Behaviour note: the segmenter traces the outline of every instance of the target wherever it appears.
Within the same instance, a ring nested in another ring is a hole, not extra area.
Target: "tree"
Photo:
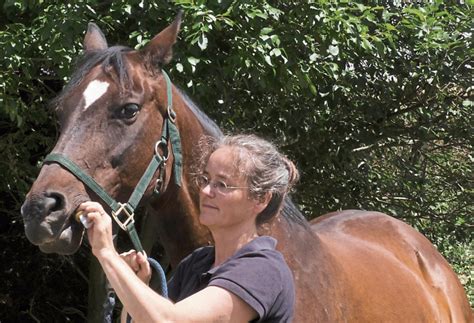
[[[177,0],[172,7],[165,1],[24,1],[0,0],[0,45],[3,59],[0,64],[0,145],[3,156],[0,163],[2,197],[0,201],[1,239],[7,247],[2,253],[6,267],[1,271],[8,290],[0,293],[0,303],[6,304],[6,321],[17,317],[45,319],[52,312],[75,319],[85,315],[84,294],[88,291],[78,271],[85,277],[87,249],[72,257],[42,255],[24,239],[19,210],[25,194],[37,174],[41,160],[53,146],[57,135],[55,116],[46,106],[71,76],[75,58],[80,54],[82,40],[88,21],[95,21],[104,31],[110,43],[141,47],[173,18],[178,8],[185,9],[180,42],[176,44],[174,62],[167,67],[173,81],[185,89],[205,111],[227,131],[255,132],[277,142],[302,171],[302,180],[293,197],[308,218],[338,209],[355,208],[378,210],[408,221],[428,237],[454,266],[473,301],[473,282],[469,272],[472,259],[472,123],[472,1],[462,5],[439,0],[424,4],[404,4],[367,5],[344,1],[205,1]],[[28,284],[38,277],[30,274],[34,270],[44,284],[68,276],[77,293],[59,291],[46,302],[44,290],[28,291]],[[16,260],[19,249],[29,257]],[[24,277],[24,283],[20,283],[17,274]]]

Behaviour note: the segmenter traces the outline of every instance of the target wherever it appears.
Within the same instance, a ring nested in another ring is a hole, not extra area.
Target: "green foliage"
[[[172,7],[167,1],[124,0],[118,1],[83,1],[5,0],[0,2],[0,114],[0,145],[3,156],[0,162],[1,220],[1,239],[6,243],[6,234],[15,233],[15,241],[21,239],[20,205],[38,170],[38,162],[52,148],[57,134],[55,117],[47,108],[47,104],[61,88],[71,73],[75,57],[80,53],[82,40],[88,21],[94,21],[102,28],[110,44],[125,44],[139,49],[171,21],[180,7],[185,15],[173,62],[167,67],[174,82],[184,88],[208,114],[227,131],[255,132],[277,142],[302,171],[302,181],[293,196],[309,218],[337,209],[358,208],[382,211],[409,222],[426,235],[440,250],[458,272],[473,302],[472,256],[473,200],[473,137],[472,62],[473,58],[472,27],[473,14],[472,1],[462,5],[438,0],[421,4],[399,3],[368,5],[347,1],[175,0]],[[7,249],[2,255],[11,259],[14,249]]]

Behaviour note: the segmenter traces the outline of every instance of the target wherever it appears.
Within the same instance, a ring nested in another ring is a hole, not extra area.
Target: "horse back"
[[[413,228],[402,222],[382,213],[348,210],[329,214],[315,219],[311,224],[310,229],[290,224],[285,227],[280,219],[279,229],[274,226],[272,233],[279,241],[279,247],[293,271],[297,297],[295,322],[331,321],[374,322],[473,322],[473,315],[464,290],[456,275],[447,262],[429,241]]]

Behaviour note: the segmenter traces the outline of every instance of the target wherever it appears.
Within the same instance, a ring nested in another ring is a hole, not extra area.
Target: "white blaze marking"
[[[85,110],[97,100],[106,93],[107,89],[108,88],[110,84],[108,82],[104,82],[96,80],[90,82],[83,94],[83,97],[85,101],[85,105],[83,110]]]

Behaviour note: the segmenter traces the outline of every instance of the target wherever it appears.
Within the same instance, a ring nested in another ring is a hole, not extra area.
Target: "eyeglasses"
[[[231,186],[227,185],[223,180],[212,181],[206,176],[202,174],[195,177],[195,181],[197,186],[200,190],[202,190],[209,185],[210,185],[211,189],[215,190],[218,193],[224,195],[235,189],[246,189],[249,187],[243,187]]]

